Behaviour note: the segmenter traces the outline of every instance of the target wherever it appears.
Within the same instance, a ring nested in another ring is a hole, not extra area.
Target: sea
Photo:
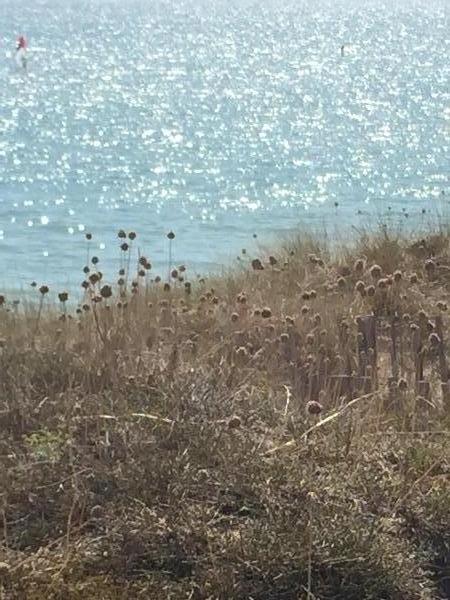
[[[215,272],[230,268],[238,256],[255,254],[296,233],[322,232],[345,239],[363,230],[383,226],[418,229],[429,222],[448,222],[450,195],[450,2],[446,0],[335,0],[257,0],[185,0],[169,2],[154,0],[0,0],[0,285],[5,289],[27,290],[32,281],[50,285],[52,290],[78,289],[88,257],[97,256],[105,278],[114,281],[121,257],[119,229],[137,232],[132,251],[151,260],[154,274],[167,272],[167,267],[185,264],[191,274]],[[14,59],[16,38],[23,33],[28,41],[27,70],[18,67]],[[176,235],[171,243],[166,237],[170,230]]]

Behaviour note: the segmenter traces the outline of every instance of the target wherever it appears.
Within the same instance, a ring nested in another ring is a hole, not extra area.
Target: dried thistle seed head
[[[68,293],[66,292],[62,292],[58,294],[59,301],[63,303],[65,303],[68,299]]]
[[[241,304],[246,304],[247,300],[247,297],[245,293],[243,292],[241,292],[237,297],[237,302]]]
[[[86,240],[88,240],[88,241],[92,240],[92,234],[90,233],[86,233],[85,236]]]
[[[288,333],[282,333],[280,336],[280,341],[285,344],[289,342],[290,337]]]
[[[409,323],[411,319],[411,317],[409,313],[405,313],[403,316],[403,320],[405,323]]]
[[[261,310],[259,309],[255,309],[253,312],[253,316],[256,317],[260,317],[261,315]]]
[[[435,333],[431,333],[428,338],[429,342],[432,347],[438,347],[441,342],[440,337]]]
[[[178,271],[175,269],[174,268],[171,272],[171,276],[173,279],[177,279],[178,277]]]
[[[232,313],[231,316],[231,321],[233,322],[237,322],[239,319],[239,314],[237,313]]]
[[[130,231],[132,232],[129,232],[128,237],[132,242],[135,238],[136,240],[137,235],[134,231]]]
[[[44,295],[48,294],[49,290],[49,287],[45,285],[43,285],[39,288],[39,292],[43,295]]]
[[[314,335],[312,333],[308,333],[306,337],[306,341],[307,345],[311,345],[310,346],[314,344]]]
[[[211,299],[212,304],[217,305],[219,304],[219,298],[215,296]]]
[[[434,331],[435,327],[432,321],[428,320],[427,324],[426,325],[427,331],[430,333]]]
[[[120,288],[121,287],[125,285],[125,279],[121,277],[117,280],[117,284]]]
[[[81,283],[81,287],[85,289],[85,290],[89,288],[89,282],[85,280]]]
[[[163,288],[165,292],[170,292],[171,288],[171,287],[169,283],[165,283]]]
[[[315,299],[317,297],[317,293],[316,290],[312,289],[314,290],[310,290],[309,295],[310,293],[310,299]]]
[[[322,412],[323,408],[321,404],[317,401],[313,400],[307,403],[306,406],[307,413],[310,415],[318,415]]]
[[[303,305],[301,308],[301,314],[304,316],[308,314],[310,309],[309,308],[307,305]]]
[[[89,280],[92,285],[95,285],[100,279],[97,273],[93,273],[89,276]]]
[[[355,291],[361,294],[365,292],[365,286],[364,282],[360,280],[360,281],[357,282],[355,286]]]
[[[429,319],[427,314],[422,308],[418,313],[418,317],[422,322],[427,321]]]
[[[30,284],[32,288],[36,288],[37,286],[37,285],[36,281],[34,281]]]
[[[154,280],[155,283],[157,284],[161,282],[161,278],[160,276],[156,276]]]
[[[439,301],[437,304],[437,308],[442,311],[444,312],[447,311],[447,307],[448,308],[446,303],[442,301]]]
[[[87,304],[83,304],[82,309],[86,312],[88,312],[90,310],[90,306]]]
[[[173,231],[171,231],[167,234],[167,238],[170,240],[173,240],[175,237],[175,235]]]
[[[127,242],[123,242],[120,246],[120,247],[123,252],[127,252],[129,249],[129,244]]]
[[[181,273],[185,273],[186,271],[187,270],[185,265],[181,265],[178,267],[178,271]]]
[[[387,278],[381,278],[383,279],[379,279],[377,284],[379,289],[383,289],[383,290],[387,288],[388,286],[388,282]]]
[[[360,258],[355,261],[353,269],[355,273],[360,274],[364,271],[365,265],[365,261],[362,259]]]
[[[260,271],[265,269],[264,268],[260,259],[253,259],[251,263],[252,269],[256,271]]]
[[[310,296],[311,297],[309,292],[307,291],[306,291],[302,293],[302,299],[306,301],[310,300]]]
[[[402,392],[403,392],[407,391],[408,387],[408,383],[407,383],[406,379],[402,378],[400,379],[399,380],[397,386],[399,391]]]
[[[112,290],[111,286],[107,285],[105,285],[101,288],[100,292],[101,296],[106,299],[110,298],[112,295]]]
[[[87,266],[86,265],[83,269],[84,274],[88,274],[90,272],[90,268]]]
[[[266,319],[271,317],[272,316],[272,312],[270,308],[266,307],[262,309],[261,314],[262,318],[264,318]]]
[[[295,322],[294,318],[290,316],[286,316],[285,318],[285,322],[288,326],[292,326],[296,323]]]
[[[127,238],[126,237],[126,233],[123,229],[119,230],[118,234],[118,238],[123,239]]]
[[[92,303],[93,302],[96,304],[101,302],[102,301],[102,297],[100,295],[96,294],[92,299]]]
[[[376,291],[375,287],[372,285],[371,285],[366,288],[366,292],[369,297],[373,297],[375,295]]]
[[[228,420],[228,428],[231,429],[236,429],[240,427],[241,425],[241,420],[239,416],[235,415]]]
[[[91,260],[92,264],[96,265],[97,263],[98,265],[99,259],[97,256],[93,256]]]
[[[418,283],[418,275],[416,273],[412,273],[409,280],[410,282],[410,284],[414,285]]]
[[[376,280],[380,278],[382,273],[382,270],[380,266],[376,264],[371,267],[370,272],[371,277]]]
[[[146,273],[145,269],[140,269],[138,272],[138,276],[143,277],[147,276],[146,275]]]
[[[346,281],[344,277],[339,277],[337,281],[337,285],[340,290],[344,290],[346,286]]]
[[[141,266],[145,267],[145,266],[147,262],[147,258],[144,256],[140,256],[138,262]]]
[[[395,283],[399,283],[402,279],[402,273],[400,270],[396,270],[393,275],[393,278]]]
[[[273,256],[271,256],[273,255],[269,256],[269,262],[271,266],[274,266],[278,264],[278,260]]]

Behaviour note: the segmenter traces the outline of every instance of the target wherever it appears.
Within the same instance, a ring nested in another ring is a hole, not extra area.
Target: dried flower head
[[[253,270],[258,271],[264,270],[264,268],[260,259],[253,259],[251,263]]]
[[[361,294],[363,294],[365,291],[365,286],[364,282],[360,280],[360,281],[357,282],[355,286],[355,291]]]
[[[68,298],[68,293],[66,292],[62,292],[58,294],[59,301],[63,303],[67,302]]]
[[[92,234],[90,233],[86,233],[85,236],[86,240],[88,240],[88,241],[92,240]]]
[[[362,259],[360,258],[355,261],[353,269],[354,269],[355,273],[360,274],[364,271],[365,265],[365,261]]]
[[[129,232],[128,237],[132,242],[135,238],[136,240],[137,235],[134,231],[130,231],[132,232]]]
[[[163,288],[165,292],[170,292],[171,288],[171,287],[169,283],[165,283]]]
[[[119,230],[118,234],[118,238],[123,239],[127,238],[126,237],[126,232],[123,230]]]
[[[440,337],[435,333],[431,333],[428,338],[429,342],[432,347],[438,347],[441,342]]]
[[[43,285],[39,288],[39,292],[43,295],[44,295],[48,294],[49,290],[49,287],[45,285]]]
[[[306,408],[308,414],[311,415],[318,415],[322,412],[323,408],[322,406],[318,401],[312,400],[307,403]]]
[[[376,291],[375,287],[372,285],[371,285],[366,288],[366,292],[369,297],[373,297],[375,295]]]
[[[262,318],[264,318],[266,319],[271,317],[272,316],[272,312],[270,308],[266,307],[262,309],[261,314]]]
[[[376,280],[380,278],[382,273],[382,270],[380,266],[376,264],[371,267],[370,272],[371,277]]]
[[[100,292],[101,296],[106,299],[110,298],[112,295],[112,290],[111,286],[107,285],[105,285],[101,288]]]
[[[344,290],[346,286],[346,282],[345,278],[341,276],[342,277],[339,277],[337,281],[337,285],[340,290]]]
[[[178,277],[178,271],[175,269],[174,268],[171,272],[171,276],[173,279],[177,279]]]
[[[123,252],[125,252],[129,250],[129,244],[127,242],[123,242],[120,247]]]
[[[403,392],[407,391],[408,387],[408,384],[406,380],[407,379],[401,378],[398,382],[397,386],[399,391],[402,392]]]
[[[447,311],[447,307],[448,308],[446,303],[442,301],[439,301],[437,304],[437,308],[442,311],[444,312]]]
[[[239,416],[235,415],[228,420],[228,428],[231,429],[236,429],[240,427],[241,425],[241,420]]]
[[[94,265],[98,264],[99,260],[100,259],[96,256],[93,256],[91,260],[92,264],[94,264]]]
[[[175,237],[175,235],[173,231],[171,231],[167,234],[167,238],[170,240],[173,240]]]
[[[402,279],[402,273],[400,270],[396,270],[393,275],[393,278],[395,283],[399,283]]]
[[[414,285],[418,283],[418,275],[416,273],[412,273],[409,280],[410,282],[410,284]]]
[[[271,266],[275,266],[278,262],[278,260],[273,256],[269,256],[269,262]]]

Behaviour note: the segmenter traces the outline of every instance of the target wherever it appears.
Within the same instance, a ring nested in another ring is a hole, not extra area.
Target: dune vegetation
[[[188,266],[171,266],[170,280],[153,276],[149,257],[139,256],[137,234],[118,232],[122,257],[117,274],[101,273],[101,263],[90,253],[84,271],[84,300],[78,307],[66,292],[34,284],[36,301],[24,307],[0,295],[0,597],[7,599],[92,599],[349,600],[426,600],[450,598],[450,406],[447,369],[449,332],[450,236],[443,232],[412,241],[381,230],[336,250],[320,240],[300,236],[274,251],[255,256],[243,251],[238,266],[222,277],[191,278]]]

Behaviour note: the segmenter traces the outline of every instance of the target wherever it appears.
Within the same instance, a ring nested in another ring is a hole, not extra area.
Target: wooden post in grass
[[[449,372],[446,358],[445,353],[445,349],[442,317],[438,315],[435,319],[436,332],[439,337],[438,353],[442,395],[444,404],[447,407],[450,398],[449,381]]]

